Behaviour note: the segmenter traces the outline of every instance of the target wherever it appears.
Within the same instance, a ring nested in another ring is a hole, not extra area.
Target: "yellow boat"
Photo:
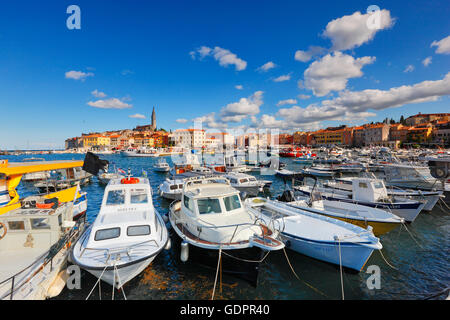
[[[83,166],[84,161],[67,160],[47,161],[25,162],[10,162],[7,160],[0,160],[0,215],[21,207],[20,198],[16,190],[24,174],[30,173],[79,167]],[[56,197],[61,202],[70,202],[80,197],[82,195],[77,190],[77,186],[44,195],[43,197],[50,199]],[[74,197],[77,192],[77,198]]]

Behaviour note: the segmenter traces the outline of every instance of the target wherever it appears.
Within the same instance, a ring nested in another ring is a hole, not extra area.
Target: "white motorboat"
[[[389,163],[384,165],[384,178],[388,187],[390,186],[401,187],[399,188],[426,190],[435,190],[441,186],[439,180],[432,177],[430,171],[429,167],[397,163]]]
[[[163,183],[159,185],[158,190],[158,194],[162,197],[171,200],[181,200],[183,184],[183,177],[177,177],[180,175],[176,175],[170,179],[168,178],[167,177]]]
[[[396,187],[387,188],[387,196],[392,197],[403,198],[423,202],[425,202],[425,205],[422,210],[431,211],[439,200],[444,197],[443,191],[439,190],[435,191],[415,190],[409,189],[403,189]],[[352,178],[344,177],[346,178],[338,178],[333,181],[323,184],[328,187],[340,190],[348,191],[352,191]]]
[[[105,171],[97,176],[98,179],[100,184],[107,185],[111,179],[120,179],[125,178],[125,176],[126,172],[123,170],[119,168],[117,169],[115,168],[113,172],[108,172],[108,167],[107,167],[103,170]]]
[[[71,252],[71,261],[98,278],[119,289],[125,284],[143,271],[168,244],[168,232],[162,218],[153,206],[151,187],[147,178],[137,178],[128,176],[127,178],[111,180],[105,190],[100,211],[93,224],[89,226],[74,246]]]
[[[158,162],[153,165],[153,170],[156,172],[168,172],[170,170],[170,166],[169,165],[165,160],[166,159],[160,159]]]
[[[313,167],[302,169],[301,171],[302,173],[311,175],[319,177],[331,177],[335,175],[337,171],[335,170],[330,169],[332,168],[323,167],[315,166],[317,167]]]
[[[80,167],[74,167],[76,168],[71,168],[54,170],[54,177],[50,177],[50,179],[42,180],[33,185],[38,189],[40,193],[53,192],[71,187],[72,187],[78,184],[81,186],[87,185],[92,180],[92,174],[85,171]]]
[[[123,151],[122,150],[122,155],[128,157],[158,157],[159,153],[157,149],[153,148],[138,148],[130,147]]]
[[[361,271],[374,250],[380,250],[382,246],[378,238],[373,235],[371,227],[364,229],[355,225],[339,220],[290,206],[281,202],[260,198],[252,198],[246,200],[245,204],[247,208],[260,217],[264,222],[280,226],[282,232],[282,236],[287,248],[316,259],[358,271]]]
[[[383,181],[378,179],[364,178],[352,178],[352,191],[348,191],[325,187],[316,187],[316,188],[309,186],[298,186],[294,189],[300,191],[305,197],[310,197],[313,190],[320,193],[321,197],[328,200],[352,203],[385,210],[400,217],[405,219],[406,222],[413,222],[424,207],[426,203],[403,198],[389,197]]]
[[[182,201],[175,202],[170,206],[169,215],[170,222],[175,232],[183,242],[181,254],[182,260],[186,261],[190,251],[199,257],[198,262],[202,264],[210,264],[217,267],[217,261],[220,251],[222,254],[224,272],[239,275],[248,280],[256,287],[258,271],[258,267],[264,252],[282,249],[284,245],[278,238],[280,232],[270,227],[270,223],[262,224],[258,217],[243,206],[239,195],[239,191],[230,186],[229,181],[222,176],[211,176],[207,177],[199,177],[187,179],[184,183]]]
[[[384,210],[347,202],[341,202],[322,199],[320,195],[314,192],[312,196],[308,198],[304,197],[296,197],[293,190],[287,190],[276,199],[291,206],[307,211],[337,219],[354,224],[363,228],[372,227],[375,236],[383,235],[404,223],[404,219]]]
[[[292,178],[296,176],[301,174],[301,171],[294,171],[286,169],[278,169],[280,170],[275,170],[275,174],[283,178]]]
[[[260,192],[262,192],[265,185],[265,183],[258,180],[254,176],[242,173],[231,172],[224,175],[224,177],[228,179],[232,187],[238,190],[243,193],[245,193],[250,196],[256,196]]]

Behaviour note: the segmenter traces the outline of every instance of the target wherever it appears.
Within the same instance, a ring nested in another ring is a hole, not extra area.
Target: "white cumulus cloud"
[[[212,56],[217,62],[218,60],[220,66],[227,67],[230,65],[234,65],[236,70],[239,71],[246,70],[247,62],[237,57],[237,55],[228,50],[217,46],[213,49],[205,46],[203,46],[198,49],[189,53],[194,60],[198,55],[200,59],[202,59],[207,56]]]
[[[318,46],[309,46],[309,48],[307,51],[299,50],[296,51],[294,56],[295,60],[303,62],[307,62],[316,57],[320,55],[326,51],[326,49]]]
[[[106,109],[123,109],[130,108],[133,106],[130,104],[128,104],[116,98],[111,98],[109,99],[93,101],[88,102],[87,104],[92,107]]]
[[[98,98],[103,98],[107,96],[104,92],[99,91],[96,89],[90,93],[92,94],[92,95]]]
[[[364,74],[361,70],[363,66],[373,63],[376,58],[367,56],[355,59],[354,57],[337,51],[332,54],[328,54],[321,59],[313,62],[304,72],[304,82],[300,82],[302,86],[313,91],[314,95],[319,96],[324,96],[332,91],[340,91],[345,89],[349,78],[355,78],[360,77]]]
[[[330,21],[327,25],[323,35],[331,40],[333,45],[333,50],[345,50],[352,49],[372,40],[378,31],[389,28],[393,25],[394,21],[391,17],[389,10],[384,9],[373,13],[362,14],[359,11],[352,14]]]
[[[432,57],[430,56],[426,58],[422,61],[422,64],[426,67],[432,63]]]
[[[282,82],[287,81],[291,79],[291,74],[286,74],[288,75],[282,75],[278,77],[273,79],[274,82]]]
[[[65,78],[68,79],[79,80],[83,81],[88,77],[94,76],[94,73],[89,72],[87,73],[80,71],[76,71],[72,70],[65,73]]]
[[[450,36],[446,36],[448,37],[442,39],[439,41],[433,41],[433,43],[431,44],[431,48],[432,47],[436,46],[437,48],[435,52],[439,54],[450,54]]]
[[[146,118],[145,115],[137,113],[136,114],[130,115],[128,116],[131,118],[144,119]]]
[[[263,72],[267,72],[267,71],[276,67],[276,64],[271,61],[270,61],[266,63],[257,69],[258,70]]]
[[[297,100],[295,99],[288,99],[284,100],[280,100],[277,104],[277,106],[281,106],[291,104],[296,104],[297,102]]]

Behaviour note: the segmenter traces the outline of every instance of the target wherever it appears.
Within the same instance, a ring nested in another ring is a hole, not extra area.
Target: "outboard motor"
[[[291,190],[285,190],[282,194],[281,196],[277,197],[277,200],[281,202],[290,202],[295,201],[295,199],[294,192]]]

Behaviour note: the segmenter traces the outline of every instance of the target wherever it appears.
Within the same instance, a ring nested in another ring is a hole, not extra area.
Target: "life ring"
[[[54,203],[49,203],[45,204],[44,202],[44,204],[40,203],[36,203],[36,208],[43,209],[51,209],[53,207]]]
[[[131,178],[125,178],[121,179],[121,183],[124,184],[134,184],[139,183],[139,179],[134,177],[129,177]]]
[[[2,235],[0,235],[0,240],[4,238],[6,236],[7,230],[6,225],[4,223],[0,222],[0,229],[2,229],[3,227],[4,230]]]

